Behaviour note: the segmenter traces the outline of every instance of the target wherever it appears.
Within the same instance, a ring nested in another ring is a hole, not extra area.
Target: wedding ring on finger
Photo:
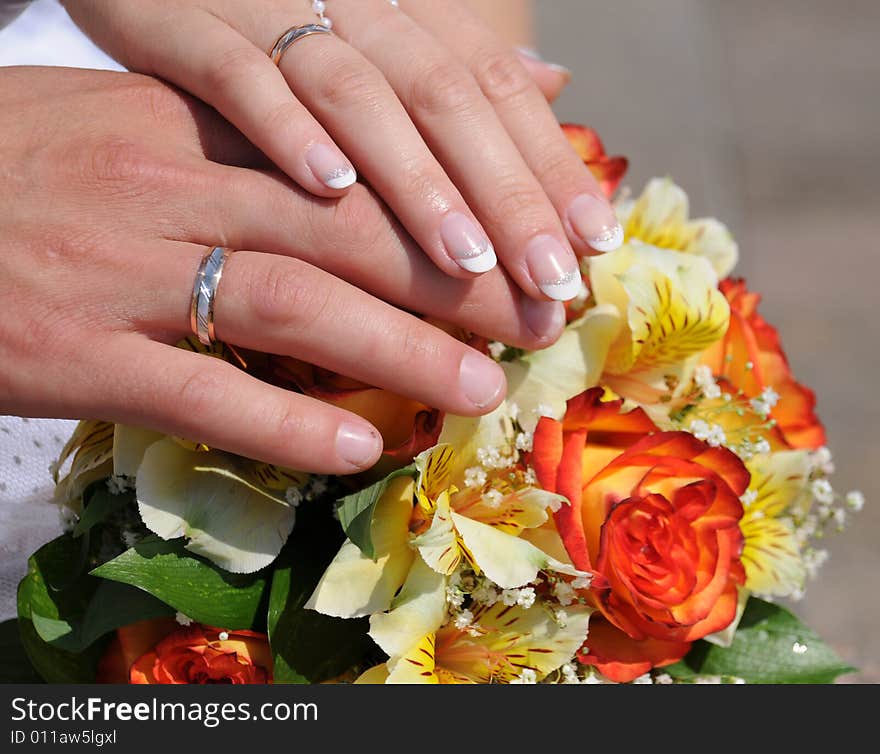
[[[288,29],[278,38],[273,46],[268,53],[269,57],[276,66],[280,65],[282,57],[288,48],[299,40],[311,35],[318,34],[326,34],[330,33],[329,26],[318,23],[295,26]]]
[[[214,307],[217,291],[222,275],[225,263],[231,253],[230,249],[218,246],[212,248],[203,256],[194,281],[190,313],[190,325],[193,333],[203,345],[210,346],[215,342],[214,319]]]

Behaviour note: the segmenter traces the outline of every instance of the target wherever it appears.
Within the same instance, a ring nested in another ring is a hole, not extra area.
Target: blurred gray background
[[[816,391],[837,468],[833,481],[838,491],[860,488],[869,500],[863,512],[852,518],[846,532],[825,540],[832,557],[794,610],[861,672],[844,677],[849,682],[880,682],[880,389],[880,326],[877,319],[877,288],[880,275],[880,226],[877,182],[880,175],[880,3],[875,0],[616,0],[612,4],[587,0],[536,0],[539,49],[546,58],[574,70],[574,79],[556,105],[559,118],[597,127],[610,153],[628,155],[632,165],[625,183],[638,192],[650,176],[670,175],[689,192],[694,213],[717,216],[728,224],[740,243],[742,258],[737,272],[765,295],[761,313],[779,328],[796,376]]]

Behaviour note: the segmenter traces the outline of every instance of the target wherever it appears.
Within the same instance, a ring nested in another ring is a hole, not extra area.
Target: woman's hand
[[[372,465],[382,449],[378,432],[359,416],[258,381],[224,361],[171,347],[189,332],[189,309],[196,272],[205,249],[219,244],[240,250],[230,256],[216,297],[216,338],[247,348],[293,356],[458,414],[475,415],[491,411],[505,395],[504,374],[492,360],[439,330],[373,296],[523,347],[546,345],[562,331],[562,304],[528,300],[497,270],[472,282],[442,275],[422,254],[365,186],[358,186],[338,201],[315,199],[278,174],[244,167],[266,159],[209,108],[154,80],[137,75],[67,69],[0,68],[0,303],[0,413],[102,419],[146,426],[270,462],[313,471],[346,474]]]
[[[589,172],[565,140],[546,101],[521,59],[459,0],[401,0],[399,9],[385,0],[325,0],[334,34],[310,36],[291,45],[276,68],[266,53],[289,27],[318,22],[309,0],[67,0],[68,12],[100,45],[129,68],[168,79],[214,106],[299,185],[320,196],[336,197],[356,179],[344,152],[436,265],[452,277],[471,278],[494,267],[497,255],[514,281],[532,298],[566,300],[580,292],[577,255],[616,248],[622,235],[610,205]]]

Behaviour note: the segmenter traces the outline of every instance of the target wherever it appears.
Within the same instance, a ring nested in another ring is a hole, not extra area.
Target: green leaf
[[[166,541],[152,537],[148,537],[117,557],[92,571],[93,575],[138,587],[196,621],[225,629],[260,629],[268,595],[268,580],[265,572],[243,575],[228,573],[206,560],[187,551],[182,539]]]
[[[174,610],[146,592],[127,585],[98,579],[85,573],[83,568],[72,569],[73,573],[65,573],[73,559],[80,555],[80,542],[66,534],[39,549],[29,560],[29,571],[19,587],[20,614],[31,623],[32,629],[42,641],[58,649],[74,653],[82,652],[101,637],[121,626],[143,620],[172,614]]]
[[[84,562],[82,540],[78,541],[68,534],[46,544],[30,557],[28,564],[28,573],[19,585],[18,594],[19,627],[21,644],[34,669],[47,681],[53,683],[89,683],[94,681],[96,666],[103,649],[103,642],[97,642],[81,653],[72,653],[54,646],[37,632],[38,623],[50,641],[73,631],[76,623],[85,612],[98,580],[84,577],[82,566]]]
[[[811,630],[802,624],[796,616],[782,607],[752,597],[748,603],[732,643],[727,649],[703,641],[697,642],[683,661],[684,666],[696,675],[729,676],[743,678],[747,683],[764,684],[815,684],[832,683],[838,676],[856,670],[846,664]],[[664,670],[673,676],[686,680],[685,674],[677,675],[674,665]]]
[[[114,495],[107,488],[103,481],[97,485],[91,488],[91,494],[87,491],[84,495],[85,505],[83,512],[73,531],[74,537],[79,537],[93,528],[97,524],[102,523],[114,513],[129,505],[133,506],[135,502],[134,493],[130,491],[120,495]]]
[[[371,526],[376,506],[392,480],[402,476],[410,476],[415,478],[417,471],[414,463],[392,473],[384,479],[360,491],[342,498],[338,504],[339,519],[343,529],[349,538],[363,553],[366,557],[375,558],[375,551],[371,536]]]
[[[267,623],[274,661],[274,683],[300,684],[320,682],[339,675],[357,663],[373,645],[367,634],[369,627],[367,619],[347,620],[326,616],[303,607],[324,571],[340,546],[342,536],[328,508],[318,505],[301,504],[298,509],[296,525],[289,541],[278,559],[272,580]]]
[[[147,592],[119,582],[101,580],[98,585],[81,619],[73,623],[49,620],[37,614],[32,615],[34,626],[39,636],[54,646],[72,652],[80,652],[106,634],[119,628],[139,621],[174,615],[174,609]]]
[[[37,672],[30,661],[23,645],[19,629],[19,621],[15,618],[0,623],[0,683],[41,683],[43,679]]]

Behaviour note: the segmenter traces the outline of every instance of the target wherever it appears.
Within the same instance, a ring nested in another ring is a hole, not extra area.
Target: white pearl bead
[[[314,0],[312,7],[314,12],[319,15],[323,14],[326,9],[326,3],[322,0]]]
[[[331,19],[327,17],[323,17],[320,21],[327,29],[332,29],[333,23]]]

